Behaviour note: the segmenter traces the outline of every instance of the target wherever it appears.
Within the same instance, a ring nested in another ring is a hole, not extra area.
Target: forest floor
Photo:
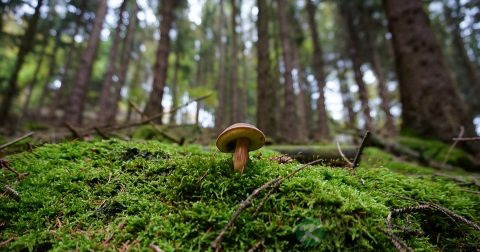
[[[197,145],[180,146],[152,140],[139,140],[126,141],[112,140],[74,141],[57,144],[46,144],[32,150],[4,157],[10,167],[29,176],[21,178],[5,169],[1,171],[0,186],[8,185],[20,194],[4,194],[0,199],[0,250],[7,251],[73,251],[101,250],[110,251],[142,250],[163,251],[212,251],[212,243],[217,237],[218,245],[225,251],[267,250],[286,251],[410,251],[478,251],[480,234],[480,175],[466,172],[460,169],[441,171],[407,162],[375,148],[365,148],[359,168],[354,169],[321,165],[304,166],[300,172],[287,177],[302,165],[295,161],[286,163],[278,162],[279,153],[265,148],[251,153],[249,163],[243,175],[233,173],[231,155],[220,153],[212,146],[209,150]],[[280,177],[287,178],[274,191],[266,183]],[[411,139],[406,139],[413,147],[416,142]],[[309,230],[314,238],[306,235]],[[228,228],[229,219],[233,224]],[[266,190],[254,190],[261,187]]]

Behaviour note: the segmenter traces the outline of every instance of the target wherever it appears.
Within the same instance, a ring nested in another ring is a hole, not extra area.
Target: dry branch
[[[347,162],[350,167],[353,167],[353,163],[350,161],[348,159],[342,151],[338,141],[336,142],[338,151],[342,158]]]
[[[445,166],[451,153],[455,147],[458,143],[459,141],[458,139],[462,138],[464,133],[464,127],[462,126],[461,125],[459,134],[456,141],[455,139],[452,145],[451,145],[446,154],[443,162],[442,165]]]
[[[462,137],[458,137],[456,138],[452,138],[452,140],[457,141],[480,141],[480,137],[468,137],[460,138]]]
[[[264,241],[263,239],[258,241],[246,252],[252,252],[256,251],[262,247],[264,246]]]
[[[22,140],[32,136],[34,133],[35,132],[30,132],[20,137],[15,139],[0,146],[0,150],[1,150]]]
[[[385,229],[378,228],[379,230],[388,236],[395,247],[399,252],[413,252],[414,250],[409,247],[408,246],[405,242],[398,237],[394,235],[391,231],[383,230]]]
[[[152,243],[149,245],[149,247],[150,249],[155,252],[164,252],[164,250],[163,250],[156,245]]]
[[[361,156],[368,140],[370,135],[370,131],[367,130],[364,135],[360,146],[356,155],[353,163],[352,168],[356,168],[358,165],[360,161]]]

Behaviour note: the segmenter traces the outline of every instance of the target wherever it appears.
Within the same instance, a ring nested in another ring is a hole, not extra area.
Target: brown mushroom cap
[[[265,135],[259,129],[252,125],[245,123],[236,123],[225,129],[218,137],[216,143],[217,148],[222,152],[234,152],[235,148],[235,141],[239,138],[245,138],[249,139],[249,144],[248,148],[250,152],[258,149],[262,147],[265,143]]]

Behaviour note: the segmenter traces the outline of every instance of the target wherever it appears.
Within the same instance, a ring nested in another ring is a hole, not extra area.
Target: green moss
[[[2,172],[1,183],[7,183],[21,193],[21,201],[17,202],[4,197],[0,198],[0,219],[7,221],[7,225],[0,233],[0,240],[17,237],[3,250],[7,251],[51,249],[55,251],[80,250],[115,250],[128,241],[132,250],[145,250],[151,242],[166,251],[182,250],[193,251],[209,251],[211,242],[233,214],[237,207],[253,190],[272,178],[285,175],[297,167],[298,163],[278,164],[268,159],[276,152],[265,150],[252,153],[248,167],[243,175],[233,173],[231,156],[214,150],[206,151],[197,146],[178,147],[153,141],[124,142],[116,140],[90,142],[72,142],[55,145],[46,145],[35,150],[8,157],[11,165],[20,172],[29,172],[31,176],[17,183],[13,174]],[[387,169],[394,162],[386,153],[373,149],[367,149],[361,166],[353,172],[346,169],[315,166],[305,170],[285,182],[266,204],[256,217],[251,216],[256,207],[247,208],[239,217],[234,228],[229,230],[222,244],[225,251],[244,251],[263,238],[268,250],[289,251],[325,250],[330,251],[396,251],[389,239],[378,228],[386,228],[385,220],[390,209],[415,205],[412,199],[440,204],[476,222],[480,222],[480,199],[478,195],[465,193],[459,186],[449,181],[405,176]],[[478,240],[479,232],[474,232],[461,223],[456,225],[443,216],[418,213],[395,221],[395,225],[403,225],[415,230],[423,230],[424,235],[407,237],[397,233],[415,250],[423,251],[471,249]],[[295,236],[295,228],[304,218],[315,218],[321,221],[326,232],[324,239],[316,247],[305,247]],[[259,204],[261,197],[253,201],[254,206]],[[103,243],[110,235],[114,236],[109,242]]]
[[[431,140],[423,139],[412,137],[403,136],[398,138],[399,143],[404,145],[421,153],[427,158],[435,160],[439,162],[443,162],[448,152],[450,145],[449,145],[437,140]],[[473,158],[469,154],[458,148],[454,148],[451,152],[448,158],[447,162],[452,165],[460,167],[467,167],[471,165]]]

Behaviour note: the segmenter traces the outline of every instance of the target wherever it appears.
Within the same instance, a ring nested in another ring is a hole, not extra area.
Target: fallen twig
[[[444,160],[442,164],[444,166],[446,165],[449,157],[451,153],[455,147],[458,143],[459,141],[458,139],[462,138],[464,133],[464,127],[462,126],[461,125],[460,130],[456,141],[455,139],[453,143],[448,150],[446,155],[445,156]]]
[[[0,146],[0,150],[1,150],[22,140],[32,136],[34,133],[35,132],[30,132],[20,137],[15,139]]]
[[[11,238],[10,238],[4,241],[0,242],[0,249],[5,247],[9,245],[8,244],[14,240],[15,238],[13,237]]]
[[[253,252],[258,250],[259,249],[264,246],[264,240],[262,239],[258,241],[249,249],[248,250],[247,252]]]
[[[8,161],[4,160],[5,159],[0,159],[0,169],[3,168],[4,168],[14,173],[14,174],[18,177],[16,178],[20,180],[29,175],[29,173],[20,173],[15,170],[9,166],[9,165]]]
[[[14,189],[7,185],[5,185],[3,195],[4,195],[13,199],[17,201],[20,201],[20,194],[15,190]]]
[[[99,128],[95,126],[94,129],[103,139],[109,139],[109,137]]]
[[[480,137],[468,137],[460,138],[462,137],[458,137],[456,138],[452,138],[452,140],[457,141],[480,141]]]
[[[336,142],[338,151],[341,156],[347,163],[350,167],[353,167],[353,163],[350,161],[348,159],[344,154],[341,149],[339,142],[338,141]]]
[[[223,227],[219,234],[216,238],[211,244],[212,248],[216,251],[220,251],[220,244],[223,239],[224,236],[228,229],[229,228],[233,225],[235,221],[243,210],[248,206],[251,204],[252,199],[262,191],[267,188],[272,184],[280,180],[280,177],[274,179],[269,181],[253,191],[245,200],[240,203],[237,209],[226,225]]]
[[[67,128],[72,133],[75,138],[82,139],[83,137],[83,135],[79,133],[79,131],[77,129],[67,122],[64,122],[64,124]]]
[[[370,131],[367,130],[364,135],[360,146],[359,147],[358,151],[353,162],[352,168],[356,168],[358,165],[360,161],[361,156],[365,147],[367,141],[370,135]]]
[[[414,250],[409,247],[408,246],[405,242],[398,237],[394,235],[391,231],[383,230],[385,229],[378,228],[378,230],[379,230],[388,236],[395,247],[399,252],[413,252]]]
[[[155,252],[164,252],[164,250],[163,250],[156,245],[152,243],[149,245],[149,247],[150,249]]]

